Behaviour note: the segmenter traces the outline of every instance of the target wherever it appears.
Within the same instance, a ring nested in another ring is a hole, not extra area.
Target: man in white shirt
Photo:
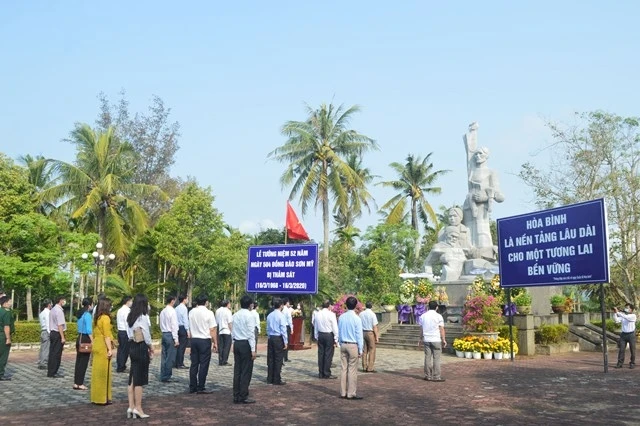
[[[257,303],[254,301],[251,305],[250,311],[255,321],[255,334],[256,346],[258,343],[258,341],[261,328],[260,321],[260,316],[257,310]],[[256,354],[256,357],[259,357],[261,355]]]
[[[186,369],[184,362],[184,356],[189,335],[189,326],[188,311],[187,307],[188,299],[185,295],[180,295],[178,298],[178,305],[175,309],[179,328],[178,331],[179,345],[177,349],[175,368],[180,369]]]
[[[257,354],[255,336],[255,318],[249,309],[253,302],[250,296],[246,295],[241,298],[240,303],[241,309],[233,315],[233,325],[232,334],[233,340],[234,362],[233,391],[234,403],[238,404],[242,403],[247,405],[256,401],[248,398],[249,394],[249,385],[251,380],[253,368],[253,364]]]
[[[374,366],[375,362],[376,346],[379,340],[378,327],[377,328],[378,321],[376,316],[372,309],[372,302],[366,302],[366,308],[360,315],[363,324],[364,346],[364,350],[362,358],[362,367],[364,372],[375,372]]]
[[[232,325],[233,320],[230,308],[230,301],[225,299],[221,301],[220,306],[215,313],[216,321],[218,325],[219,353],[219,366],[229,366],[228,359],[230,353],[232,340],[231,335],[233,324]]]
[[[338,327],[336,314],[328,309],[331,305],[330,300],[325,300],[322,305],[322,309],[316,313],[315,318],[314,336],[317,342],[318,348],[318,360],[319,378],[324,379],[336,379],[336,376],[331,375],[331,366],[334,354],[334,349],[338,344]]]
[[[614,322],[623,324],[622,325],[621,335],[620,333],[618,360],[615,368],[622,368],[624,363],[626,347],[628,343],[631,355],[629,368],[633,369],[635,366],[636,332],[636,325],[637,317],[634,312],[635,308],[633,304],[627,303],[622,313],[616,308],[614,308]]]
[[[39,315],[39,319],[41,331],[40,340],[41,345],[40,346],[38,368],[42,370],[47,369],[48,360],[50,343],[49,328],[49,319],[52,303],[49,299],[45,299],[42,304],[43,308]]]
[[[126,363],[129,356],[129,340],[127,332],[128,325],[127,322],[127,318],[131,310],[131,306],[133,302],[131,296],[126,296],[122,298],[121,307],[117,312],[116,319],[118,334],[118,347],[116,361],[116,372],[121,373],[125,372],[126,368]]]
[[[287,325],[287,330],[288,338],[290,341],[293,333],[293,326],[292,315],[293,309],[288,298],[283,298],[282,302],[284,306],[281,312],[284,314]],[[288,345],[284,351],[283,362],[289,362],[288,353]]]
[[[214,314],[206,307],[208,300],[207,295],[200,295],[195,299],[196,307],[191,310],[189,314],[189,322],[191,343],[190,358],[191,356],[189,393],[207,394],[213,392],[205,388],[211,355],[218,350],[217,343],[217,325]]]
[[[176,352],[179,345],[177,316],[175,311],[174,306],[176,300],[175,296],[170,295],[166,297],[166,307],[161,311],[159,319],[162,336],[161,370],[160,375],[160,380],[165,383],[173,381],[171,378],[172,374],[172,369],[175,364]]]
[[[428,303],[428,310],[420,316],[419,323],[421,327],[422,339],[424,346],[425,357],[424,366],[425,381],[442,382],[446,380],[441,377],[441,368],[440,363],[442,348],[446,347],[444,323],[443,317],[437,312],[438,302],[433,300]]]

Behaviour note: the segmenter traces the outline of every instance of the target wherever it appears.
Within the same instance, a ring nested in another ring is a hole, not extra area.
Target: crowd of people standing
[[[221,301],[215,313],[209,308],[208,296],[202,294],[195,299],[194,308],[188,310],[186,296],[170,296],[166,297],[164,309],[158,315],[161,334],[160,382],[171,382],[173,368],[189,368],[189,392],[200,394],[212,393],[205,387],[212,354],[217,353],[219,366],[230,366],[229,355],[233,350],[233,403],[250,404],[256,402],[248,396],[254,362],[257,356],[257,342],[260,329],[260,319],[253,300],[248,296],[240,298],[240,309],[233,315],[229,299]],[[141,293],[133,298],[124,296],[115,317],[117,336],[112,333],[112,301],[101,294],[94,306],[92,299],[85,298],[78,313],[75,368],[73,390],[90,390],[83,381],[91,358],[90,402],[109,406],[112,402],[112,361],[117,349],[115,373],[125,373],[130,360],[127,388],[128,399],[127,418],[147,418],[142,406],[143,387],[149,383],[149,366],[154,353],[152,339],[149,300]],[[338,318],[332,310],[330,301],[324,301],[321,309],[314,311],[312,318],[313,336],[318,343],[318,378],[323,379],[336,379],[331,370],[335,349],[339,348],[341,368],[340,377],[340,397],[350,400],[363,399],[357,392],[358,365],[361,360],[362,372],[375,373],[376,345],[379,340],[378,322],[370,302],[361,312],[357,310],[358,300],[352,296],[346,299],[347,311]],[[273,298],[271,311],[266,319],[267,349],[267,384],[279,386],[287,384],[282,378],[282,368],[288,357],[289,340],[293,331],[292,310],[289,299]],[[64,317],[65,298],[61,296],[52,301],[44,300],[40,314],[41,340],[38,368],[47,370],[47,377],[59,379],[62,350],[66,341],[67,324]],[[425,348],[424,379],[431,381],[443,381],[440,371],[440,354],[446,345],[443,320],[434,301],[419,322],[422,330],[421,341]],[[13,323],[6,307],[12,301],[6,296],[0,296],[0,322],[7,337],[0,342],[0,380],[11,380],[4,373],[8,352],[1,349],[10,345]],[[189,344],[191,365],[184,366],[184,353]]]

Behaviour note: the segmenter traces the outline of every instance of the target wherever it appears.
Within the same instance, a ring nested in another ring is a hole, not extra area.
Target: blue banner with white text
[[[607,283],[609,279],[609,261],[606,210],[603,198],[595,200],[511,217],[497,219],[500,276],[502,287],[547,286],[598,283]]]
[[[318,244],[288,244],[286,245],[275,245],[253,246],[249,247],[248,256],[246,291],[252,293],[265,293],[316,294],[318,290]]]

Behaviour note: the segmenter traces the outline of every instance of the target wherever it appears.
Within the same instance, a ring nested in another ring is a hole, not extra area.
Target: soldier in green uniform
[[[0,381],[12,380],[5,372],[11,345],[11,335],[14,333],[15,329],[13,316],[11,312],[12,301],[10,297],[5,295],[5,296],[0,297],[0,329],[2,333],[0,336]]]

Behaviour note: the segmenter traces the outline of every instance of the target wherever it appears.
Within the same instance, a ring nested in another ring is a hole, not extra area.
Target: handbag
[[[78,350],[79,353],[91,353],[92,351],[92,342],[82,342],[82,338],[83,334],[80,334]]]
[[[144,335],[142,330],[143,329],[139,327],[133,330],[133,341],[136,343],[140,343],[145,341],[144,339]]]

